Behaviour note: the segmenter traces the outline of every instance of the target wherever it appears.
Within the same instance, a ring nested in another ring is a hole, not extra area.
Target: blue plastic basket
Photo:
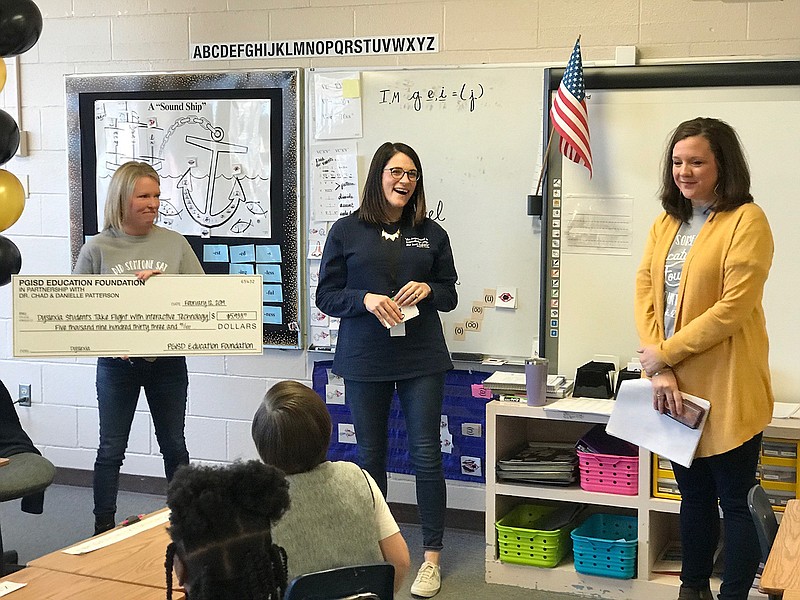
[[[625,579],[633,578],[636,570],[637,534],[637,519],[633,517],[605,514],[596,514],[591,516],[582,524],[572,532],[574,561],[575,570],[580,573]]]

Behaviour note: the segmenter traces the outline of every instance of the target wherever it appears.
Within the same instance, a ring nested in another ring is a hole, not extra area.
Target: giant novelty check
[[[66,356],[142,356],[260,354],[263,346],[262,275],[156,275],[144,282],[131,275],[28,276],[17,275],[12,278],[13,294],[13,356],[24,358]]]

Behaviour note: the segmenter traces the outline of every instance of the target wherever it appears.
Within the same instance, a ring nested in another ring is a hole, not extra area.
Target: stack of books
[[[548,375],[548,378],[546,386],[546,396],[549,398],[554,398],[559,399],[564,398],[570,394],[574,386],[574,380],[568,379],[562,375]]]
[[[496,371],[485,380],[482,385],[501,399],[521,401],[525,401],[527,396],[525,373]],[[574,380],[568,379],[562,375],[548,375],[546,387],[546,394],[548,398],[564,398],[570,394],[574,385]]]
[[[526,397],[526,389],[525,374],[512,372],[500,371],[496,371],[483,381],[483,386],[489,389],[493,394],[501,396],[507,396]]]
[[[529,443],[509,458],[498,461],[496,474],[499,481],[519,481],[530,483],[553,485],[568,485],[573,483],[577,480],[578,458],[574,445],[570,443],[554,442],[527,442]]]

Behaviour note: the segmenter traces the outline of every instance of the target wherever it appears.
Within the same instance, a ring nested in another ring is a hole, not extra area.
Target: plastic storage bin
[[[784,511],[788,501],[800,496],[800,485],[797,474],[800,464],[798,457],[798,440],[791,440],[771,438],[763,438],[762,443],[762,449],[759,469],[760,481],[766,492],[774,510],[779,512]]]
[[[580,474],[580,487],[585,490],[595,492],[602,492],[621,495],[638,495],[638,457],[633,457],[582,452],[578,451]]]
[[[637,536],[637,519],[633,517],[605,514],[596,514],[591,516],[582,524],[572,531],[574,562],[575,569],[580,573],[625,579],[633,578],[636,570]]]
[[[655,497],[681,500],[681,496],[674,475],[672,468],[672,463],[668,460],[656,454],[652,454],[652,496]]]
[[[540,567],[555,567],[569,551],[571,546],[570,533],[574,525],[551,531],[531,529],[536,520],[556,510],[556,507],[523,504],[516,507],[506,515],[496,522],[499,560],[503,562],[530,565]]]

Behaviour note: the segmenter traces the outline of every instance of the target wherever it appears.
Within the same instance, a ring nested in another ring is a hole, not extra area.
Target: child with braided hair
[[[185,590],[187,600],[281,600],[287,585],[286,552],[272,542],[271,526],[282,516],[289,506],[288,485],[282,471],[258,461],[248,461],[220,467],[190,465],[179,468],[168,489],[167,504],[171,510],[169,531],[172,541],[168,546],[166,555],[167,600],[172,599],[172,573],[174,568],[179,583]]]

